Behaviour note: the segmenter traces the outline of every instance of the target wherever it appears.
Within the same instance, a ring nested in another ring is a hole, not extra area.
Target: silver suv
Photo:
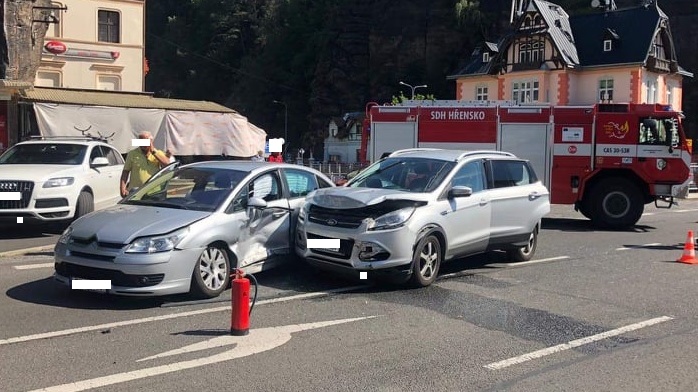
[[[419,287],[431,285],[436,278],[442,261],[492,250],[505,250],[513,261],[526,261],[531,259],[536,249],[541,219],[550,211],[549,192],[538,178],[529,162],[506,152],[488,151],[460,151],[433,149],[409,149],[396,152],[365,169],[343,187],[321,189],[311,194],[299,214],[296,236],[296,253],[311,264],[322,268],[355,274],[365,271],[369,278],[385,278]]]
[[[89,138],[56,138],[38,139],[21,142],[13,146],[0,156],[0,192],[19,193],[20,198],[3,197],[0,201],[0,218],[10,218],[21,217],[31,221],[39,221],[44,222],[69,220],[117,203],[120,199],[119,183],[124,161],[119,152],[107,143]]]

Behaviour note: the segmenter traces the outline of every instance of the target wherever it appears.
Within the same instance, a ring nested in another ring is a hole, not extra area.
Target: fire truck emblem
[[[576,154],[577,150],[577,147],[574,145],[572,145],[568,147],[568,152],[571,154]]]
[[[603,127],[604,131],[608,137],[612,138],[623,139],[627,134],[629,130],[629,125],[627,120],[623,125],[614,122],[610,122],[606,123]]]

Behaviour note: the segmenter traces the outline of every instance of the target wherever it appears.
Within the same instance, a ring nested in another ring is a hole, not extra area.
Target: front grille
[[[311,205],[308,215],[308,221],[321,225],[344,228],[358,228],[365,219],[370,216],[372,211],[368,211],[368,209],[330,209]]]
[[[78,251],[70,251],[71,255],[91,260],[93,260],[111,262],[115,259],[115,256],[98,255],[98,254],[87,253]]]
[[[338,250],[334,251],[326,249],[316,248],[312,248],[311,251],[315,253],[338,258],[345,259],[350,259],[354,243],[354,239],[340,239],[340,246]],[[307,233],[306,235],[308,239],[331,239],[331,237],[326,237],[311,233]]]
[[[100,268],[88,267],[65,262],[63,263],[55,263],[56,272],[60,275],[69,278],[77,278],[95,280],[111,280],[112,286],[131,287],[145,287],[157,285],[164,280],[164,274],[136,275],[127,275],[120,271]]]
[[[91,244],[96,241],[96,237],[93,236],[87,239],[82,238],[72,237],[71,238],[72,243],[82,246],[87,246]],[[120,243],[116,243],[108,242],[97,241],[97,246],[101,248],[114,249],[122,249],[125,245]]]
[[[33,191],[34,183],[30,181],[20,181],[0,180],[0,192],[21,192],[21,200],[0,200],[0,209],[20,209],[27,208]]]
[[[52,199],[37,199],[35,203],[35,208],[47,208],[66,207],[69,205],[68,200],[64,198],[54,198]]]

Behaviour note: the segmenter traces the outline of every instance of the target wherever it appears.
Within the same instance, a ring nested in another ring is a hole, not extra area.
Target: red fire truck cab
[[[597,104],[590,106],[563,106],[516,104],[511,102],[407,101],[399,105],[368,104],[361,155],[364,161],[372,162],[380,158],[384,153],[406,148],[418,147],[472,150],[504,150],[531,161],[540,178],[550,191],[552,204],[570,204],[600,227],[620,229],[632,226],[641,218],[645,204],[654,202],[657,207],[671,208],[675,198],[685,198],[688,192],[691,156],[691,146],[683,131],[681,113],[661,104]]]

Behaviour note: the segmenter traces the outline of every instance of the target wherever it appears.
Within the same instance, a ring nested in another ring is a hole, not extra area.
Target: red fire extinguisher
[[[232,290],[231,299],[232,303],[231,326],[230,333],[231,335],[240,336],[247,335],[249,331],[250,301],[249,302],[250,286],[250,282],[245,276],[244,272],[237,268],[232,276]]]

